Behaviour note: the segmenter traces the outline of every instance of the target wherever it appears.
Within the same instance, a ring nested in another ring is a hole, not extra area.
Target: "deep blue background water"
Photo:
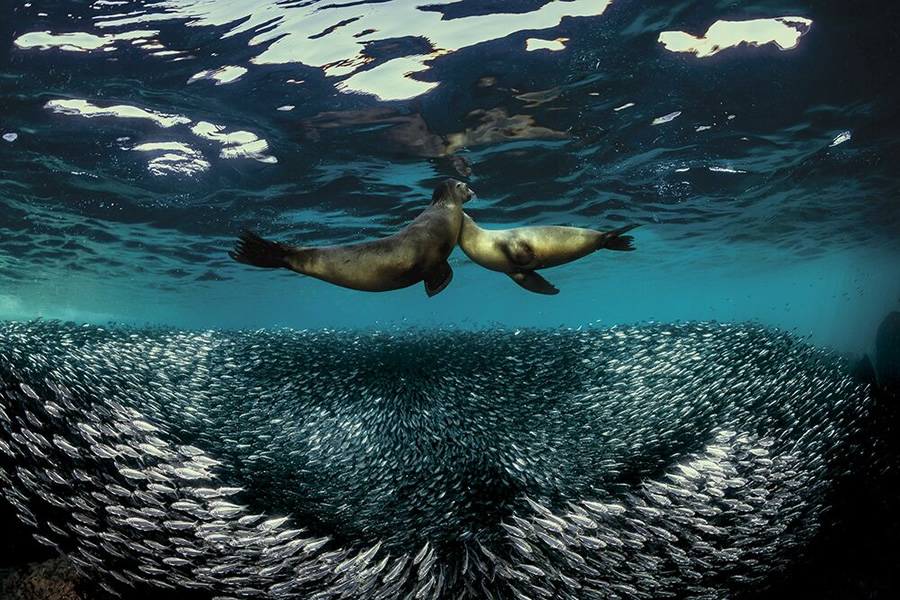
[[[900,297],[900,209],[898,187],[897,7],[879,2],[462,2],[421,4],[398,1],[369,3],[287,2],[4,2],[0,67],[0,129],[16,138],[0,143],[0,318],[47,317],[99,322],[158,323],[190,327],[382,327],[414,323],[429,326],[547,326],[688,319],[754,320],[806,334],[816,344],[852,351],[867,350],[878,322]],[[479,196],[467,209],[484,227],[564,223],[602,229],[636,221],[636,253],[600,253],[544,274],[563,291],[556,298],[527,294],[502,275],[481,270],[457,250],[450,259],[457,275],[449,289],[429,300],[419,286],[382,295],[353,292],[289,273],[258,271],[232,262],[225,254],[243,227],[296,244],[345,243],[392,233],[423,209],[437,181],[465,175]],[[667,50],[659,34],[679,30],[701,37],[715,22],[801,17],[812,22],[792,49],[744,44],[704,58]],[[206,122],[260,141],[248,149],[202,135]],[[175,116],[173,124],[109,115],[110,106]],[[525,50],[528,38],[565,39],[561,50]],[[234,82],[217,81],[201,74],[227,66],[245,69]],[[180,144],[167,150],[144,150],[155,143]],[[677,118],[654,126],[654,119],[676,112]],[[86,118],[85,106],[108,113]],[[152,161],[174,152],[168,164]]]

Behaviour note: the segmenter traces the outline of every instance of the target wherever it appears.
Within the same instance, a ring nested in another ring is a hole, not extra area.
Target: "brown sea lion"
[[[508,274],[517,284],[532,292],[551,295],[560,291],[534,271],[568,263],[603,248],[613,250],[629,251],[634,249],[631,244],[633,237],[621,235],[639,225],[631,224],[615,230],[606,232],[582,228],[557,226],[543,226],[523,227],[500,230],[487,230],[480,227],[464,212],[458,244],[470,259],[484,268]]]
[[[357,290],[378,292],[399,289],[424,281],[426,293],[431,297],[442,291],[451,281],[453,273],[447,259],[458,239],[462,217],[462,205],[475,196],[466,184],[452,179],[447,179],[438,186],[433,194],[431,205],[399,232],[381,239],[362,243],[328,246],[298,247],[266,240],[249,231],[243,232],[230,255],[235,261],[263,268],[285,268],[341,286]]]

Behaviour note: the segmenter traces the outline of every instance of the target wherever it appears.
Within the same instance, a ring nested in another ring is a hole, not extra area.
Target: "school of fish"
[[[32,321],[0,323],[0,477],[3,495],[40,543],[56,548],[111,595],[126,595],[131,588],[198,590],[218,598],[390,599],[485,598],[726,598],[754,588],[791,561],[816,533],[872,404],[866,386],[849,377],[842,359],[763,326],[710,323],[655,324],[577,330],[215,331],[186,331]]]

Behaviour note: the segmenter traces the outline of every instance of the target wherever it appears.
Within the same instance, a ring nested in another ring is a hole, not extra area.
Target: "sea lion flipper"
[[[453,272],[448,262],[445,260],[435,266],[425,274],[424,279],[425,290],[428,296],[431,297],[444,290],[450,283],[453,277]]]
[[[603,233],[603,243],[602,247],[606,249],[624,251],[632,251],[635,249],[632,244],[633,240],[632,236],[622,235],[625,233],[639,226],[639,224],[630,224],[621,228]]]
[[[508,274],[512,280],[525,289],[531,292],[548,295],[554,295],[559,293],[558,289],[550,283],[543,277],[534,271],[520,271],[522,272],[510,273]]]
[[[229,256],[237,262],[263,268],[289,268],[286,259],[292,247],[285,244],[264,239],[252,231],[245,230],[241,233],[233,251],[229,251]]]

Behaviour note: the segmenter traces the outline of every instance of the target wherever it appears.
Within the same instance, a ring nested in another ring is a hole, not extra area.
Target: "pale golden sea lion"
[[[630,224],[616,230],[605,232],[582,228],[558,226],[538,226],[496,230],[487,230],[480,227],[464,212],[458,244],[470,259],[484,268],[508,274],[517,284],[532,292],[551,295],[560,291],[535,271],[568,263],[600,249],[631,251],[633,238],[624,234],[639,225]]]
[[[266,240],[249,231],[243,232],[230,255],[235,261],[263,268],[285,268],[341,286],[357,290],[378,292],[399,289],[424,281],[426,292],[430,298],[445,289],[454,275],[447,259],[458,239],[462,218],[462,205],[475,196],[466,184],[449,178],[442,182],[433,193],[431,205],[399,232],[381,239],[362,243],[328,246],[299,247]]]

